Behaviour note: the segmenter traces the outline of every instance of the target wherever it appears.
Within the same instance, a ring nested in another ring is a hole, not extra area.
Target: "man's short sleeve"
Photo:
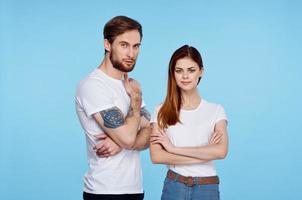
[[[113,97],[110,94],[109,90],[105,85],[98,81],[93,79],[89,79],[91,80],[86,80],[85,82],[80,84],[78,88],[76,98],[78,102],[88,117],[97,112],[113,107],[114,105]]]

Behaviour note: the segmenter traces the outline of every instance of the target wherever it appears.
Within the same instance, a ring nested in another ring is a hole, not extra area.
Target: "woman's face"
[[[175,67],[174,74],[177,85],[181,90],[185,91],[189,91],[196,88],[198,83],[199,77],[201,77],[202,73],[202,71],[199,67],[197,63],[190,58],[188,57],[187,57],[177,60]]]

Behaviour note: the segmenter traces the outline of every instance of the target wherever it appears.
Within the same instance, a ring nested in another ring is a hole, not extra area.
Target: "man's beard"
[[[113,59],[112,55],[112,51],[110,55],[110,60],[114,68],[123,72],[131,72],[133,70],[136,63],[134,59],[133,61],[133,65],[130,67],[125,66],[123,63],[117,60]]]

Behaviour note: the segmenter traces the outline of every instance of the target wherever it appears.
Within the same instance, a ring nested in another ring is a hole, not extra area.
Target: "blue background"
[[[205,74],[199,87],[201,95],[209,101],[220,103],[224,106],[229,118],[229,132],[230,144],[228,157],[224,160],[216,162],[221,181],[221,198],[225,200],[294,199],[302,199],[301,190],[301,170],[302,166],[301,151],[301,101],[301,39],[302,31],[301,14],[302,1],[205,1],[91,1],[33,1],[1,0],[0,7],[0,92],[1,96],[0,101],[0,199],[6,200],[25,199],[31,200],[46,199],[81,199],[82,191],[82,178],[87,167],[84,135],[77,118],[74,107],[74,96],[77,82],[98,66],[103,57],[103,43],[102,32],[104,24],[115,15],[126,15],[138,20],[143,26],[144,37],[137,65],[131,76],[139,80],[143,88],[147,108],[152,112],[155,106],[163,100],[166,92],[167,66],[171,55],[176,49],[184,44],[189,44],[199,49],[203,56],[205,67]],[[164,166],[154,165],[150,162],[149,151],[143,151],[142,156],[146,200],[159,199],[166,170]]]

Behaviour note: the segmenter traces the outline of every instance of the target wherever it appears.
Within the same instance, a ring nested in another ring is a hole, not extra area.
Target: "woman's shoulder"
[[[223,108],[223,106],[219,103],[214,102],[210,102],[206,100],[202,99],[202,104],[203,106],[208,108],[211,109],[216,109],[214,110],[219,109]]]
[[[151,121],[149,122],[153,122],[151,123],[156,122],[157,124],[157,116],[159,111],[162,106],[162,103],[158,104],[157,104],[154,109],[153,112],[152,116],[151,117]]]
[[[157,111],[162,107],[163,103],[162,102],[158,104],[157,104],[154,109],[154,110],[158,110]]]

